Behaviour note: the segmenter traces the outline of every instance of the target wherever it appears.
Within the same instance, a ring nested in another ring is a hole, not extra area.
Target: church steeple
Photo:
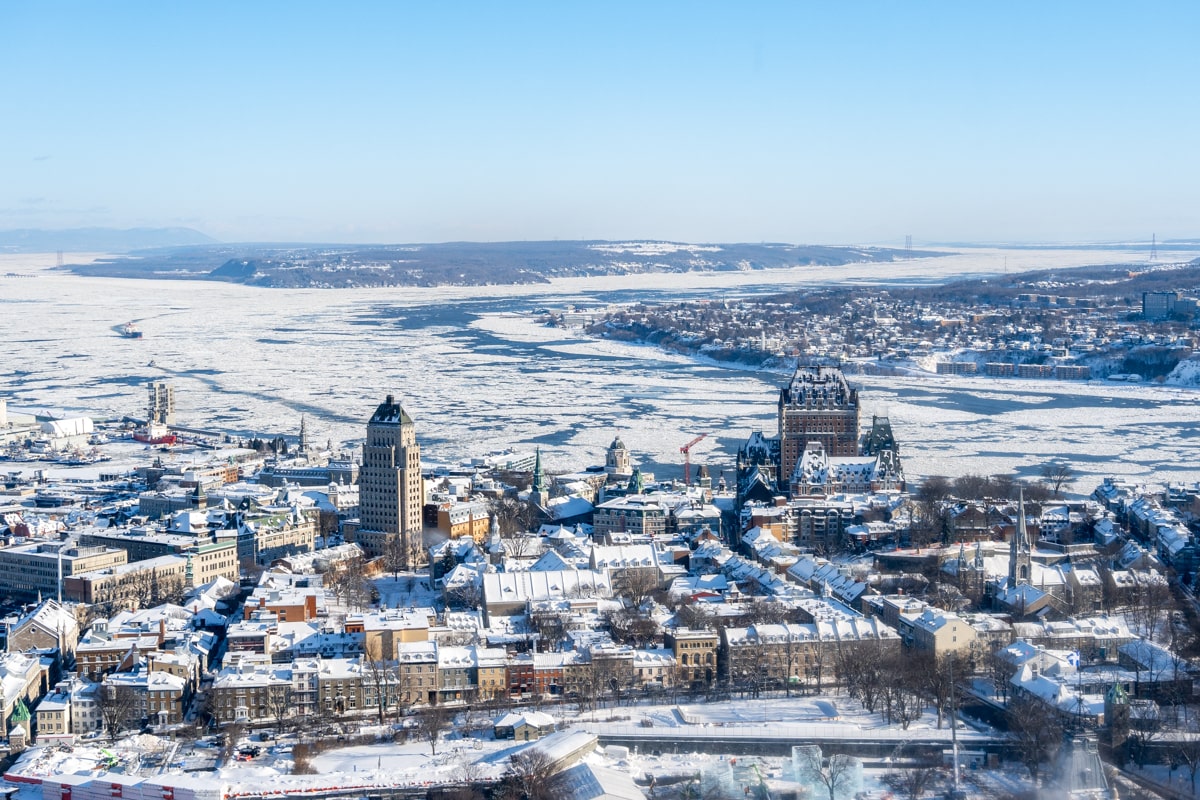
[[[540,451],[540,447],[536,451],[532,483],[529,501],[541,508],[545,508],[549,499],[545,475],[542,466]]]
[[[532,489],[536,492],[544,492],[546,489],[545,478],[542,465],[539,447],[535,453],[535,464],[533,474]]]
[[[1009,583],[1012,586],[1029,583],[1031,572],[1031,546],[1026,525],[1025,511],[1023,497],[1023,489],[1019,495],[1017,527],[1010,544]]]
[[[203,510],[207,508],[207,495],[203,487],[203,482],[197,479],[197,484],[194,488],[189,499],[192,509]]]
[[[641,494],[644,490],[644,484],[641,472],[639,467],[634,467],[633,472],[627,486],[627,493],[631,495],[636,495]]]

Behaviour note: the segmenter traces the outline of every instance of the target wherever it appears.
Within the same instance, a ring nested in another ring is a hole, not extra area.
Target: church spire
[[[631,495],[641,494],[644,490],[644,482],[640,471],[640,467],[634,467],[633,472],[627,485],[627,493]]]
[[[1010,586],[1029,583],[1031,568],[1031,547],[1027,529],[1022,488],[1019,497],[1017,525],[1010,546],[1009,581]]]
[[[535,462],[531,490],[529,498],[532,503],[540,508],[545,508],[550,497],[547,487],[545,475],[542,466],[540,452],[540,448],[536,449]]]
[[[545,478],[542,466],[540,451],[537,447],[535,455],[535,464],[533,474],[532,490],[536,492],[544,492],[546,488]]]

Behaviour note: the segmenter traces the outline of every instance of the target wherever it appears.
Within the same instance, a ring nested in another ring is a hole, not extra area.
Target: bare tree
[[[1062,724],[1056,712],[1038,700],[1026,697],[1018,697],[1009,703],[1006,718],[1019,758],[1029,771],[1034,783],[1038,781],[1042,763],[1052,760],[1061,746],[1063,734]]]
[[[360,609],[368,602],[371,588],[366,576],[366,562],[359,556],[341,561],[325,574],[324,581],[326,586],[332,589],[339,602],[344,602],[352,608]]]
[[[1008,699],[1008,693],[1010,681],[1014,674],[1015,668],[1008,660],[1003,657],[1003,650],[996,650],[986,652],[983,661],[983,671],[991,681],[995,694],[1001,697],[1002,702],[1007,703]]]
[[[152,570],[140,570],[130,574],[120,585],[121,598],[124,602],[124,607],[133,610],[150,607],[154,591],[154,576]]]
[[[451,728],[454,714],[453,710],[443,705],[434,705],[416,715],[414,731],[419,739],[426,741],[430,744],[432,755],[436,755],[436,749],[438,741],[442,734]]]
[[[951,652],[939,658],[931,653],[909,654],[904,658],[908,665],[907,671],[923,695],[934,705],[937,716],[937,727],[941,729],[945,713],[955,713],[956,698],[960,690],[959,686],[973,671],[969,658],[957,653]]]
[[[141,706],[141,698],[139,692],[131,686],[106,684],[101,686],[97,694],[97,700],[101,716],[111,741],[115,742],[121,731],[138,720]]]
[[[526,532],[537,527],[540,511],[532,504],[511,496],[504,496],[492,501],[491,508],[502,537],[506,537],[513,534]]]
[[[377,702],[378,722],[384,725],[386,712],[392,701],[396,699],[398,678],[396,661],[385,658],[385,653],[381,652],[382,646],[379,637],[373,637],[368,643],[363,661],[364,680],[373,690]]]
[[[311,763],[312,758],[321,751],[321,741],[311,743],[301,741],[294,745],[292,751],[292,759],[293,763],[292,774],[301,775],[316,774],[316,770]]]
[[[186,594],[188,587],[183,577],[179,575],[173,575],[160,577],[154,572],[153,577],[150,604],[156,606],[166,603],[180,603]]]
[[[398,578],[399,573],[409,568],[409,549],[403,536],[397,534],[385,536],[381,556],[384,570],[392,573],[394,578]]]
[[[928,790],[932,788],[937,778],[938,772],[936,767],[923,765],[913,765],[893,770],[883,778],[893,789],[910,800],[920,800]]]
[[[636,647],[645,647],[658,638],[659,634],[658,624],[652,619],[627,608],[617,610],[606,613],[604,617],[615,642],[632,644]]]
[[[522,532],[515,532],[507,534],[501,534],[501,542],[507,556],[514,559],[525,559],[540,555],[542,551],[542,546],[540,538],[534,534]]]
[[[257,585],[262,575],[265,571],[264,567],[255,560],[254,556],[248,556],[241,559],[239,563],[240,572],[243,578]]]
[[[628,687],[631,682],[632,674],[632,664],[606,655],[593,653],[592,660],[592,673],[593,689],[597,698],[606,694],[611,694],[615,705],[620,705],[622,691]]]
[[[613,586],[615,593],[628,600],[633,609],[639,610],[645,602],[659,587],[657,572],[657,568],[633,568],[623,570],[617,575]]]
[[[754,638],[745,641],[730,649],[728,668],[728,679],[730,688],[757,699],[763,687],[765,674],[768,669],[768,655],[766,647],[760,639]]]
[[[268,688],[267,697],[268,707],[276,723],[277,734],[283,734],[285,721],[294,711],[292,700],[292,690],[290,686],[285,684],[273,684]]]
[[[246,726],[241,723],[236,723],[228,725],[224,729],[224,743],[222,751],[222,758],[225,762],[233,759],[237,749],[237,743],[246,734]]]
[[[846,687],[848,694],[859,701],[867,711],[874,713],[884,704],[886,683],[885,676],[891,660],[888,648],[878,641],[871,641],[851,647],[839,644],[835,655],[837,672]]]
[[[809,658],[806,677],[815,680],[813,691],[819,695],[822,691],[824,674],[826,667],[832,656],[827,640],[818,636],[811,643],[809,649]]]
[[[704,630],[712,627],[715,616],[703,603],[689,602],[677,608],[675,612],[675,622],[678,628],[696,630]]]
[[[971,600],[967,597],[956,587],[949,583],[936,581],[927,590],[926,599],[929,604],[938,608],[949,611],[961,611],[971,605]]]
[[[1151,641],[1155,641],[1161,629],[1169,617],[1169,613],[1176,609],[1176,601],[1172,596],[1167,581],[1148,578],[1138,583],[1130,598],[1130,608],[1134,622],[1142,636]]]
[[[538,637],[539,649],[558,651],[567,631],[567,625],[570,619],[569,611],[552,608],[532,610],[529,616],[531,625]]]
[[[482,589],[476,581],[464,582],[456,583],[456,585],[446,591],[445,596],[448,603],[454,606],[469,609],[478,609],[482,602]]]
[[[1196,738],[1194,734],[1185,734],[1177,739],[1173,744],[1171,754],[1173,759],[1188,769],[1191,785],[1191,792],[1195,796],[1197,774],[1200,773],[1200,738]]]
[[[510,800],[556,800],[565,794],[565,787],[552,757],[543,750],[535,746],[526,749],[511,756],[509,760],[509,766],[502,779],[497,796]]]
[[[822,785],[828,790],[829,800],[837,800],[837,795],[846,793],[854,786],[859,768],[858,760],[850,756],[842,754],[835,754],[826,759],[822,755],[819,747],[805,747],[798,755],[797,764],[801,776],[810,783]]]
[[[757,598],[750,602],[741,617],[742,624],[747,626],[759,624],[782,624],[790,621],[791,612],[786,604],[773,600]]]
[[[1058,498],[1062,496],[1062,490],[1067,487],[1074,481],[1075,471],[1070,463],[1063,461],[1055,461],[1044,464],[1040,471],[1040,475],[1053,497]]]

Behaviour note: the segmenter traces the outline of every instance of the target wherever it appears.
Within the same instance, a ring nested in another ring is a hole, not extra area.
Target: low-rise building
[[[90,605],[101,604],[134,609],[182,599],[186,590],[191,588],[188,573],[188,558],[178,555],[166,555],[63,578],[63,596],[69,600]]]
[[[103,546],[84,546],[72,541],[53,541],[22,544],[0,549],[0,585],[14,598],[24,600],[57,596],[60,576],[65,580],[71,577],[124,564],[128,561],[125,551]]]
[[[727,628],[723,630],[722,661],[727,678],[733,685],[756,689],[814,683],[818,686],[836,675],[836,653],[852,653],[861,651],[861,657],[873,657],[899,649],[901,641],[897,633],[877,619],[847,617],[809,624],[754,625],[744,628]]]
[[[928,607],[918,616],[900,616],[899,632],[906,645],[918,651],[928,653],[938,658],[954,653],[964,653],[971,650],[976,644],[977,639],[976,630],[965,620],[954,613]]]
[[[710,686],[717,679],[719,639],[717,631],[677,628],[667,631],[665,638],[677,667],[679,684],[691,688],[700,688]]]
[[[289,668],[251,657],[243,657],[221,671],[214,680],[209,690],[211,701],[210,707],[213,715],[220,723],[235,722],[254,722],[284,718],[294,715],[295,707],[291,700],[292,688],[292,674]]]
[[[403,705],[436,703],[438,695],[438,649],[435,641],[401,643],[397,649],[398,672],[400,684],[400,700]]]

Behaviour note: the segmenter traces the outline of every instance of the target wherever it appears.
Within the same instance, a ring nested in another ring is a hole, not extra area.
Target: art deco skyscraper
[[[398,554],[403,565],[411,567],[419,558],[421,548],[423,485],[420,469],[420,448],[416,440],[414,422],[392,396],[388,395],[369,420],[360,473],[360,528],[355,539],[369,557]]]

